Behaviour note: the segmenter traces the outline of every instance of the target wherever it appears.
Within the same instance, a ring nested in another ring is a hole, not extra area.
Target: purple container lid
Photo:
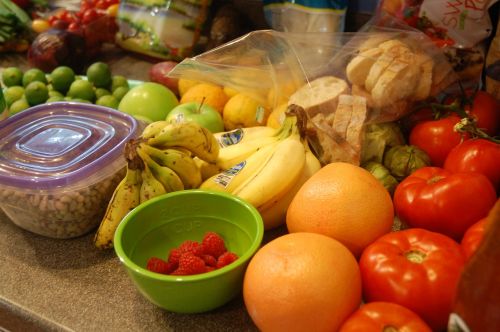
[[[106,167],[119,158],[123,158],[124,166],[123,150],[125,143],[136,135],[138,128],[138,123],[132,116],[110,108],[91,104],[71,102],[55,102],[32,107],[8,118],[0,123],[0,186],[9,186],[28,189],[45,190],[55,189],[69,186],[98,172],[105,172]],[[119,170],[114,168],[113,173]]]

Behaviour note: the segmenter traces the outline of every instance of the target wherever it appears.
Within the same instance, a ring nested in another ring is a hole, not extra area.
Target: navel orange
[[[255,255],[250,262],[245,273],[243,288],[243,295],[246,308],[252,320],[261,331],[284,331],[288,332],[299,331],[336,331],[347,317],[359,307],[361,300],[361,283],[359,267],[356,260],[349,250],[339,242],[324,235],[312,233],[294,233],[281,236],[264,245]]]
[[[394,211],[392,200],[388,192],[378,180],[367,170],[349,163],[335,162],[324,166],[309,179],[299,190],[292,201],[287,211],[286,222],[289,232],[313,232],[329,236],[341,242],[358,258],[362,250],[380,236],[390,231],[393,223]]]

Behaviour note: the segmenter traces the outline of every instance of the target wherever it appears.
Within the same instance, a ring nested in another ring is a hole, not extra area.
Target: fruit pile
[[[212,271],[223,267],[230,264],[239,258],[236,254],[227,250],[224,240],[220,235],[215,232],[207,232],[203,237],[202,242],[187,240],[180,244],[179,247],[173,249],[169,252],[167,260],[157,257],[152,257],[148,259],[146,268],[150,271],[163,274],[176,275],[193,275]]]
[[[5,68],[1,74],[2,83],[5,88],[4,94],[10,116],[33,106],[48,102],[63,101],[75,101],[87,103],[92,103],[117,109],[119,102],[129,90],[129,84],[127,79],[120,75],[112,75],[109,66],[102,62],[95,62],[88,67],[85,78],[76,75],[70,67],[60,66],[54,69],[51,73],[47,74],[37,68],[29,69],[24,72],[16,67]]]

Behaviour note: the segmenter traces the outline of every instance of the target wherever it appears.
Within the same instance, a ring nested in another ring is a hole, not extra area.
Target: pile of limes
[[[16,67],[5,68],[0,74],[4,89],[4,95],[10,115],[17,113],[33,106],[48,102],[65,101],[75,101],[87,103],[92,103],[117,109],[120,101],[130,88],[127,79],[120,75],[113,75],[108,65],[102,62],[95,62],[89,66],[86,72],[86,78],[76,75],[70,67],[64,66],[57,67],[50,73],[45,73],[36,67],[24,71]]]

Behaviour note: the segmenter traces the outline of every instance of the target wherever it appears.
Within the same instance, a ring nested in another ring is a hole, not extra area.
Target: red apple
[[[165,120],[174,123],[193,121],[209,130],[213,133],[224,131],[224,126],[222,117],[216,109],[206,104],[201,104],[198,102],[189,102],[187,103],[180,104],[170,111]]]
[[[169,77],[167,75],[178,63],[174,61],[165,61],[154,64],[149,71],[149,75],[150,81],[158,83],[163,85],[167,87],[178,96],[179,95],[178,88],[178,79]]]

